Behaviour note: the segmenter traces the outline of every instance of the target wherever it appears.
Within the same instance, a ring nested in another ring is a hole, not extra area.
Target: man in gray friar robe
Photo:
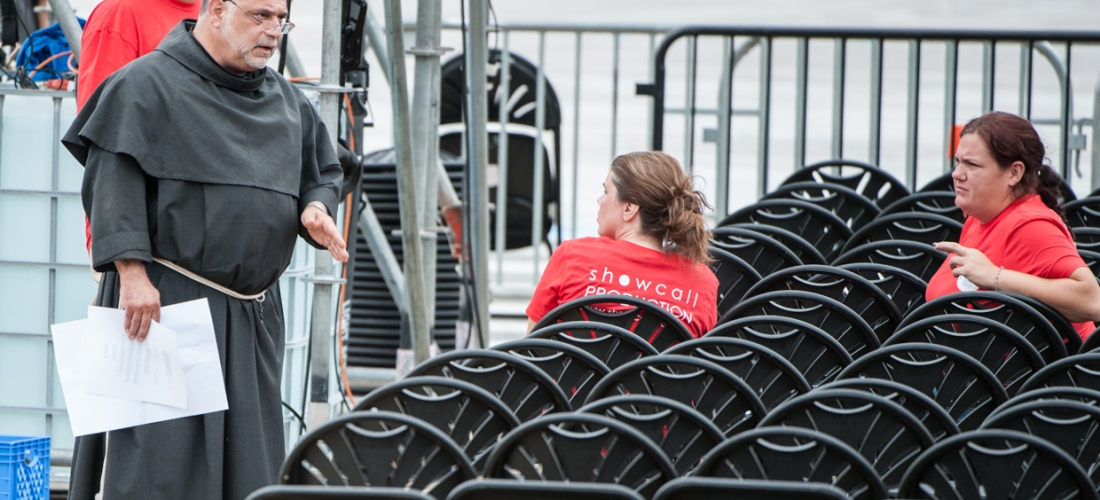
[[[97,305],[125,309],[127,331],[134,340],[144,340],[150,321],[159,318],[160,307],[206,297],[210,305],[228,397],[229,411],[167,421],[77,439],[68,498],[92,500],[102,488],[102,499],[243,499],[253,490],[274,483],[285,454],[280,388],[284,342],[283,312],[277,279],[289,264],[297,235],[345,262],[348,254],[330,214],[335,213],[342,171],[325,126],[303,94],[265,66],[280,37],[288,11],[285,0],[204,0],[199,20],[186,20],[171,31],[155,51],[134,61],[104,80],[61,141],[85,167],[82,195],[93,233],[93,266],[103,274]],[[186,273],[214,282],[214,286],[201,284]]]

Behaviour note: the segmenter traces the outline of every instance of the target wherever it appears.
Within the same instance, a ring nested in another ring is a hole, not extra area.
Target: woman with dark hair
[[[646,300],[665,309],[681,320],[697,338],[707,332],[716,324],[717,279],[707,265],[708,232],[703,212],[709,205],[675,159],[661,152],[637,152],[616,157],[604,184],[604,194],[598,198],[598,237],[580,238],[562,243],[552,255],[526,311],[529,321],[528,330],[549,311],[570,300],[593,295],[626,295]]]
[[[956,154],[953,175],[956,195],[955,203],[967,216],[959,242],[937,242],[936,248],[951,254],[930,281],[926,293],[927,301],[951,293],[981,289],[1020,293],[1043,302],[1057,310],[1072,322],[1082,339],[1094,330],[1093,320],[1100,319],[1100,285],[1078,253],[1059,201],[1060,178],[1045,161],[1045,147],[1031,123],[1025,119],[1008,113],[992,112],[971,120],[962,130]]]

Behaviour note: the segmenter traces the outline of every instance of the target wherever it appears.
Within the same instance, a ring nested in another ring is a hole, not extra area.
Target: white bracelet
[[[326,206],[321,202],[317,201],[312,201],[307,204],[307,207],[312,206],[317,208],[327,215],[328,214],[328,210]]]
[[[995,291],[999,291],[998,284],[999,286],[999,280],[1000,272],[1004,270],[1004,266],[1000,266],[1000,267],[995,276],[995,281],[993,289]]]

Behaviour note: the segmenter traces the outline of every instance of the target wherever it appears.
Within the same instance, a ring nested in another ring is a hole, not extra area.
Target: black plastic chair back
[[[1092,251],[1093,250],[1078,249],[1078,252],[1082,259],[1089,268],[1092,273],[1100,280],[1100,252]]]
[[[742,380],[717,364],[703,359],[680,355],[663,354],[658,356],[644,358],[619,367],[600,380],[589,396],[587,404],[606,397],[627,394],[644,394],[664,397],[686,404],[711,420],[727,436],[755,426],[766,410],[754,391]]]
[[[481,349],[447,352],[426,361],[415,367],[406,377],[429,375],[442,376],[466,381],[484,388],[503,402],[521,422],[536,418],[546,413],[565,411],[572,411],[569,399],[564,392],[551,377],[532,363],[519,357],[497,351]]]
[[[792,290],[799,290],[827,296],[843,304],[862,317],[874,333],[878,344],[887,339],[896,329],[902,318],[901,312],[887,294],[868,280],[850,271],[830,266],[804,265],[783,270],[766,277],[745,293],[745,298],[769,292]],[[824,324],[819,324],[824,329],[829,330]]]
[[[720,228],[738,228],[751,230],[762,234],[778,241],[793,252],[803,264],[827,264],[828,262],[815,247],[803,238],[785,229],[778,227],[769,225],[748,223],[734,223]]]
[[[669,349],[665,354],[681,354],[701,358],[718,364],[743,380],[753,389],[768,411],[791,398],[809,392],[811,388],[808,382],[792,363],[776,352],[758,343],[738,338],[708,335],[704,337],[680,344]]]
[[[660,447],[673,463],[680,475],[685,475],[693,469],[712,448],[725,439],[724,435],[716,425],[699,412],[684,404],[665,397],[633,394],[598,399],[582,407],[577,411],[601,415],[623,422],[640,431]]]
[[[286,484],[341,487],[350,486],[401,487],[422,492],[441,500],[457,485],[475,477],[475,472],[459,446],[449,437],[431,424],[412,416],[391,412],[380,411],[351,413],[322,424],[302,438],[287,455],[280,472],[279,483]]]
[[[846,252],[832,262],[833,266],[840,266],[851,263],[875,263],[895,267],[909,272],[927,283],[937,271],[946,259],[947,254],[937,250],[930,245],[909,241],[890,240],[867,243],[856,247]]]
[[[955,204],[955,196],[953,192],[935,191],[918,192],[901,199],[882,210],[880,216],[892,215],[897,213],[912,212],[929,213],[942,216],[956,221],[961,224],[965,222],[965,214]]]
[[[913,311],[903,319],[901,327],[927,318],[948,314],[968,314],[983,317],[1004,325],[1017,332],[1031,343],[1040,354],[1045,364],[1049,364],[1066,356],[1069,351],[1075,352],[1079,346],[1080,338],[1075,334],[1064,337],[1039,311],[1015,297],[999,292],[983,291],[953,293],[936,298]]]
[[[763,427],[744,432],[728,439],[714,449],[694,472],[695,476],[776,481],[796,481],[825,484],[837,487],[846,492],[850,500],[885,499],[888,492],[874,467],[855,450],[837,438],[809,429],[793,427]]]
[[[878,337],[867,321],[855,311],[838,301],[824,295],[800,290],[786,290],[763,293],[747,297],[719,320],[719,325],[741,318],[760,315],[789,317],[810,323],[834,337],[854,359],[876,349],[880,344]]]
[[[852,231],[841,219],[831,212],[811,203],[790,199],[763,200],[738,210],[721,221],[717,226],[725,226],[737,223],[752,223],[775,226],[785,229],[804,239],[817,249],[827,261],[835,258],[844,244],[852,236]]]
[[[989,369],[1001,383],[1010,397],[1015,395],[1023,381],[1045,366],[1045,362],[1035,348],[1018,333],[1002,324],[979,316],[963,314],[947,314],[932,317],[911,323],[900,329],[882,345],[886,346],[904,343],[923,342],[954,348],[969,355]]]
[[[715,478],[703,477],[682,477],[666,483],[657,493],[653,500],[726,500],[730,499],[745,500],[849,500],[846,492],[834,486],[817,483],[806,483],[799,481],[771,481]]]
[[[1100,228],[1100,196],[1091,196],[1070,202],[1063,205],[1067,225],[1073,228],[1081,228],[1085,227]]]
[[[958,241],[962,228],[962,224],[952,219],[935,214],[920,212],[903,212],[878,217],[858,230],[847,242],[843,248],[842,253],[863,244],[878,241],[894,240],[909,241],[931,245],[936,242],[943,241]]]
[[[910,311],[925,303],[925,296],[927,285],[922,279],[911,273],[902,269],[882,264],[868,263],[849,263],[837,267],[857,274],[871,282],[884,292],[898,308],[903,318]]]
[[[749,264],[740,258],[724,250],[713,246],[708,248],[709,254],[713,260],[708,264],[718,281],[717,298],[717,309],[719,316],[724,311],[734,306],[745,294],[751,288],[760,281],[761,277]]]
[[[563,322],[545,326],[531,332],[528,337],[558,341],[577,347],[593,355],[611,370],[628,362],[646,356],[659,354],[653,346],[637,335],[623,328],[604,323],[590,322]]]
[[[1064,386],[1050,386],[1046,387],[1031,388],[1027,391],[1018,393],[998,408],[994,413],[1016,405],[1039,400],[1066,400],[1075,401],[1094,406],[1100,407],[1100,391],[1080,387]]]
[[[935,441],[939,441],[946,437],[955,435],[961,432],[954,420],[942,407],[928,396],[911,387],[889,380],[870,378],[847,378],[833,381],[820,387],[820,389],[850,389],[866,391],[894,402],[902,406],[917,418]]]
[[[1099,327],[1091,333],[1082,343],[1077,353],[1081,354],[1094,351],[1100,348],[1100,336],[1095,333],[1100,330],[1100,327]]]
[[[1100,251],[1100,228],[1088,227],[1073,228],[1074,241],[1079,250]]]
[[[603,416],[586,413],[561,413],[546,416],[523,424],[503,438],[490,456],[486,468],[486,477],[534,482],[563,481],[585,483],[612,483],[627,487],[645,498],[651,498],[660,486],[677,475],[673,464],[660,448],[640,431],[622,422]]]
[[[401,487],[339,487],[317,486],[287,485],[270,485],[259,489],[250,494],[245,500],[336,500],[340,499],[349,500],[435,500],[435,498],[419,491],[406,489]]]
[[[1033,435],[1051,442],[1072,457],[1088,473],[1094,485],[1100,485],[1100,408],[1077,401],[1058,399],[1032,401],[1016,405],[1000,408],[984,421],[981,428],[1009,429]]]
[[[1020,393],[1042,387],[1064,386],[1073,387],[1080,387],[1100,392],[1100,353],[1090,353],[1072,355],[1050,363],[1030,377],[1020,388]]]
[[[576,299],[560,305],[548,313],[534,326],[533,331],[557,323],[577,321],[589,321],[600,322],[618,326],[636,334],[661,351],[672,345],[694,338],[683,323],[669,312],[644,300],[628,296],[614,295],[596,295]]]
[[[464,483],[453,490],[447,500],[558,500],[564,498],[572,500],[645,500],[638,492],[621,485],[609,483],[590,483],[555,481],[519,481],[508,479],[479,479]]]
[[[411,415],[427,422],[446,434],[457,443],[477,471],[482,471],[488,453],[500,438],[519,425],[519,421],[508,407],[485,389],[461,380],[434,376],[417,376],[392,382],[370,392],[356,404],[354,411],[388,411]]]
[[[1050,306],[1034,298],[1021,294],[1010,292],[998,292],[1014,298],[1030,306],[1041,314],[1055,329],[1063,340],[1069,353],[1079,352],[1082,341],[1079,333],[1073,325],[1066,317]]]
[[[782,185],[760,199],[795,199],[817,205],[835,214],[842,220],[854,231],[876,217],[881,209],[869,199],[843,185],[808,181]]]
[[[491,349],[516,355],[532,363],[548,374],[565,393],[572,407],[578,408],[596,382],[610,371],[599,359],[581,349],[565,343],[541,339],[524,338],[495,345]]]
[[[910,194],[908,188],[894,176],[878,167],[859,161],[840,159],[832,159],[812,164],[800,169],[783,181],[783,184],[810,181],[843,185],[856,191],[873,202],[881,209]]]
[[[927,498],[949,500],[1032,498],[1055,499],[1098,499],[1097,495],[1085,471],[1066,453],[1048,441],[1020,432],[998,429],[985,429],[963,433],[939,442],[919,457],[905,474],[898,492],[898,497],[910,499]]]
[[[982,420],[997,407],[1008,399],[1008,395],[992,372],[968,355],[946,346],[920,343],[909,343],[887,346],[855,361],[841,372],[838,378],[879,378],[894,381],[914,388],[933,399],[953,417],[961,431],[976,429]]]
[[[760,276],[765,276],[777,270],[802,264],[803,262],[796,253],[782,242],[758,230],[729,226],[715,228],[712,232],[712,245],[739,257],[751,266]],[[771,227],[759,224],[744,224],[750,226]]]
[[[835,437],[853,448],[874,467],[888,489],[895,489],[908,466],[922,452],[934,443],[932,435],[915,416],[903,407],[887,399],[868,392],[852,389],[818,389],[808,394],[796,397],[770,412],[761,420],[759,427],[778,426],[807,428]]]
[[[802,375],[812,389],[835,378],[843,368],[851,364],[852,358],[843,345],[820,328],[800,320],[782,316],[748,316],[722,324],[702,338],[737,338],[759,344],[775,352],[790,362]]]

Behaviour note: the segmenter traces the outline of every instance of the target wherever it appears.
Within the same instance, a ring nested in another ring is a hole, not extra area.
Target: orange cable
[[[355,399],[349,384],[346,369],[346,360],[343,350],[343,334],[342,329],[344,314],[344,307],[346,292],[347,265],[344,265],[342,271],[342,278],[346,281],[340,285],[339,308],[339,320],[337,324],[337,338],[340,370],[343,381],[345,391],[353,407],[355,406]],[[346,242],[349,236],[349,231],[351,212],[352,193],[349,193],[345,200],[345,222],[343,236]]]
[[[55,54],[52,55],[43,61],[32,71],[27,75],[27,79],[33,77],[39,70],[43,69],[46,65],[55,60],[63,56],[72,54],[72,50],[66,51]]]

